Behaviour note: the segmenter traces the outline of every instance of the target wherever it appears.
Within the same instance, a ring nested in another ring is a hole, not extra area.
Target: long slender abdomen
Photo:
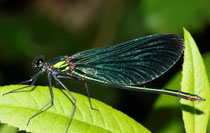
[[[201,101],[205,101],[205,99],[197,95],[184,92],[180,91],[167,89],[163,88],[162,89],[148,88],[136,86],[125,86],[121,88],[126,89],[131,89],[135,90],[140,91],[151,93],[164,94],[170,95],[173,96],[178,97],[188,100],[195,102],[194,101],[200,102]]]
[[[166,94],[178,97],[188,100],[193,101],[194,102],[195,101],[199,101],[197,102],[201,101],[205,101],[205,99],[200,97],[200,96],[197,95],[184,92],[173,90],[163,88],[162,90],[162,94]]]

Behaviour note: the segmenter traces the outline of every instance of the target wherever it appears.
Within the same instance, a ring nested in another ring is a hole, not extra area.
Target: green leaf
[[[159,133],[166,133],[170,132],[170,133],[174,132],[174,133],[178,132],[182,132],[184,131],[184,127],[183,122],[181,118],[181,114],[180,107],[179,98],[166,95],[160,95],[156,101],[153,107],[153,109],[148,118],[146,121],[146,125],[144,125],[148,128],[153,132]],[[174,75],[170,81],[166,84],[164,88],[175,89],[173,90],[178,90],[181,88],[180,84],[182,76],[181,71],[179,71]],[[206,67],[208,78],[209,80],[210,76],[210,52],[208,53],[206,53],[203,55],[204,63]],[[161,118],[159,117],[163,115],[165,116],[169,116],[167,117],[163,117]],[[210,124],[207,125],[209,126],[208,128],[210,131]],[[174,129],[176,130],[171,130]]]
[[[13,93],[2,96],[3,92],[4,93],[24,86],[21,85],[12,85],[10,86],[6,86],[0,87],[0,119],[2,123],[7,123],[10,125],[17,127],[21,130],[24,130],[32,132],[46,133],[64,133],[67,127],[69,121],[73,106],[72,102],[66,97],[67,93],[65,90],[60,90],[56,88],[53,88],[54,94],[54,105],[49,108],[37,116],[33,118],[28,126],[26,124],[29,118],[45,105],[50,99],[49,87],[45,86],[34,86],[23,90],[28,92],[23,92]],[[91,99],[93,107],[100,111],[90,109],[88,98],[80,94],[72,93],[77,100],[76,109],[73,119],[70,126],[69,132],[77,133],[78,132],[86,132],[93,133],[91,132],[109,133],[113,132],[136,133],[146,133],[150,132],[150,131],[134,120],[121,112],[95,99]]]
[[[184,58],[183,71],[183,75],[181,85],[181,90],[185,92],[190,92],[188,93],[196,94],[206,99],[206,101],[200,102],[193,102],[182,99],[180,101],[183,106],[183,111],[182,109],[184,123],[186,132],[189,133],[206,133],[208,120],[209,116],[210,100],[210,91],[209,84],[205,67],[203,60],[197,47],[196,44],[190,34],[186,29],[184,29],[185,47]]]

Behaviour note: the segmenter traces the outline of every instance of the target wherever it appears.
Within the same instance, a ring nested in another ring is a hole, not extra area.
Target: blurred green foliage
[[[144,1],[141,1],[139,5],[140,11],[142,11],[144,15],[144,21],[147,27],[156,33],[169,32],[182,33],[182,29],[180,29],[180,27],[184,27],[188,29],[192,32],[198,31],[203,29],[207,22],[209,22],[210,18],[210,12],[209,8],[210,2],[209,0],[200,0],[199,2],[196,0],[178,0],[174,1],[162,0],[152,1],[154,0],[148,0]]]
[[[192,34],[197,43],[199,48],[202,53],[210,50],[206,45],[210,43],[209,39],[210,31],[210,12],[209,8],[210,0],[178,0],[174,1],[160,0],[144,0],[146,1],[134,0],[129,1],[121,0],[111,1],[101,0],[96,3],[92,1],[67,1],[58,2],[42,0],[43,1],[3,0],[0,3],[0,85],[10,84],[14,84],[27,79],[34,73],[31,64],[35,57],[43,55],[47,59],[51,59],[61,55],[71,55],[77,52],[91,48],[115,44],[149,34],[155,34],[164,32],[182,34],[182,27],[186,27]],[[132,117],[144,125],[147,121],[151,111],[157,95],[140,93],[108,87],[100,86],[101,89],[95,89],[98,85],[92,83],[88,83],[91,96],[113,106]],[[174,113],[167,116],[168,120],[165,120],[165,125],[160,126],[150,123],[150,127],[156,127],[157,130],[162,131],[163,127],[173,129],[178,132],[183,130],[183,125],[180,121],[181,118],[180,113],[179,104],[174,104],[178,99],[171,97],[166,97],[171,100],[163,100],[157,101],[161,107],[158,112],[160,119],[164,121],[161,116],[167,112]],[[145,85],[157,88],[163,87],[170,77],[172,77],[181,67],[181,62],[179,62],[171,70],[164,75],[150,83]],[[75,81],[64,80],[64,84],[72,91],[78,92],[86,95],[84,85],[79,82]],[[175,84],[165,86],[171,89],[178,89],[179,85],[175,77]],[[48,85],[46,78],[44,77],[38,80],[37,84]],[[173,124],[178,122],[179,126]],[[206,64],[207,69],[210,64]],[[171,123],[169,126],[166,122]]]

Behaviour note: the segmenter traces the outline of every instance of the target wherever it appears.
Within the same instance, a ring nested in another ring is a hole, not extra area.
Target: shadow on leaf
[[[182,104],[182,110],[183,110],[192,114],[201,115],[204,113],[204,112],[191,106]]]

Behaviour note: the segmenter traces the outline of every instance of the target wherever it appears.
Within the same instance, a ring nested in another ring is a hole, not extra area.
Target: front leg
[[[5,93],[2,95],[4,95],[15,92],[16,91],[26,88],[30,87],[35,84],[35,83],[39,77],[43,72],[41,71],[39,72],[32,77],[31,79],[18,83],[17,85],[21,84],[26,83],[32,82],[30,85],[16,89],[13,90]]]
[[[54,97],[53,92],[51,80],[50,74],[52,73],[48,73],[48,79],[50,88],[49,86],[50,90],[51,98],[51,100],[38,111],[33,115],[30,117],[27,123],[27,125],[30,123],[31,119],[35,117],[36,116],[41,113],[41,111],[47,107],[49,104],[50,106],[49,106],[50,108],[53,104]],[[50,104],[51,104],[52,105],[50,105]]]

